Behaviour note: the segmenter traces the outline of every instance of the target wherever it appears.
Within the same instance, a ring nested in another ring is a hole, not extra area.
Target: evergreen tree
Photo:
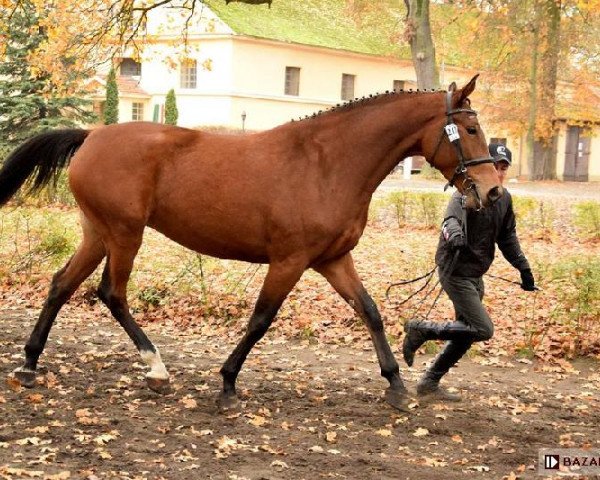
[[[106,89],[106,100],[104,112],[104,124],[108,125],[118,123],[119,115],[118,111],[119,101],[119,97],[115,71],[112,67],[107,78]]]
[[[0,142],[9,147],[13,147],[33,135],[43,131],[59,127],[73,127],[79,124],[91,123],[95,119],[89,100],[84,100],[77,86],[81,76],[76,72],[69,72],[69,78],[73,81],[59,90],[52,82],[50,74],[28,63],[28,57],[41,43],[45,38],[44,30],[40,25],[40,18],[36,15],[34,6],[27,0],[22,0],[15,9],[8,23],[3,25],[0,30],[0,36],[5,42],[5,54],[0,63]],[[68,68],[68,62],[63,59],[59,59],[63,67]]]
[[[165,124],[173,125],[177,125],[178,115],[178,111],[177,107],[175,94],[174,89],[170,89],[166,97],[165,106]]]

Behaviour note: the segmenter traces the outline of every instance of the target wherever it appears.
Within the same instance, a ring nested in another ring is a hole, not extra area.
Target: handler
[[[494,205],[479,211],[469,210],[466,217],[467,239],[462,225],[463,217],[461,194],[457,192],[452,196],[446,211],[436,255],[436,262],[441,285],[453,303],[457,321],[444,323],[412,320],[405,324],[405,335],[403,343],[403,355],[407,365],[412,366],[416,350],[427,340],[448,340],[443,349],[417,384],[417,395],[423,398],[447,401],[461,401],[460,396],[449,392],[438,384],[440,380],[459,360],[474,342],[489,340],[494,333],[494,326],[482,302],[484,287],[482,277],[489,269],[494,259],[496,243],[505,258],[521,273],[521,289],[528,291],[536,290],[533,274],[529,264],[521,249],[516,232],[516,225],[511,196],[505,189],[504,194]],[[513,159],[510,150],[503,145],[491,144],[489,148],[502,184]],[[458,249],[458,256],[455,261],[455,253]]]

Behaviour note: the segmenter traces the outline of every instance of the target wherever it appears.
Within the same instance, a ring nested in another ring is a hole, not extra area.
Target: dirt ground
[[[84,323],[71,319],[68,306],[62,313],[40,363],[41,372],[36,389],[22,389],[9,379],[9,373],[22,362],[22,347],[32,327],[36,312],[16,309],[0,311],[0,478],[91,479],[119,478],[176,479],[400,479],[537,478],[537,456],[539,447],[600,447],[600,373],[597,362],[583,361],[551,367],[505,356],[478,355],[465,359],[448,375],[447,385],[455,386],[464,395],[464,402],[452,405],[412,403],[409,414],[396,411],[380,400],[387,383],[381,378],[372,347],[367,340],[343,345],[325,345],[301,339],[288,340],[270,332],[251,354],[237,382],[244,401],[241,411],[224,414],[218,411],[215,401],[221,385],[218,369],[237,341],[237,335],[226,338],[177,329],[167,325],[150,324],[144,328],[156,343],[172,375],[173,392],[162,396],[149,390],[144,383],[144,369],[131,342],[102,307],[94,306],[95,319]],[[422,354],[412,369],[402,368],[405,381],[412,392],[419,374],[431,356]]]

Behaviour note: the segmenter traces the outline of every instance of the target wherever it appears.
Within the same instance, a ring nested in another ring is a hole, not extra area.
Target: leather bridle
[[[454,185],[458,177],[462,175],[464,178],[463,185],[467,184],[464,190],[473,190],[479,202],[480,208],[482,207],[482,201],[474,181],[468,174],[467,168],[473,166],[486,163],[495,163],[494,159],[490,156],[471,159],[466,160],[463,153],[458,128],[454,121],[453,115],[460,113],[468,113],[477,116],[477,112],[468,108],[462,108],[452,109],[452,98],[453,90],[448,90],[446,96],[446,115],[447,119],[446,124],[443,129],[431,159],[431,165],[435,168],[435,159],[444,138],[448,138],[449,142],[453,145],[458,157],[458,164],[453,175],[444,188],[444,191],[449,187]]]

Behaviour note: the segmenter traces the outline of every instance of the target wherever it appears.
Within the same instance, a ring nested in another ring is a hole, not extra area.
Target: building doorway
[[[573,126],[569,126],[567,130],[564,173],[563,177],[565,181],[588,181],[589,159],[590,155],[591,139],[581,127]]]

